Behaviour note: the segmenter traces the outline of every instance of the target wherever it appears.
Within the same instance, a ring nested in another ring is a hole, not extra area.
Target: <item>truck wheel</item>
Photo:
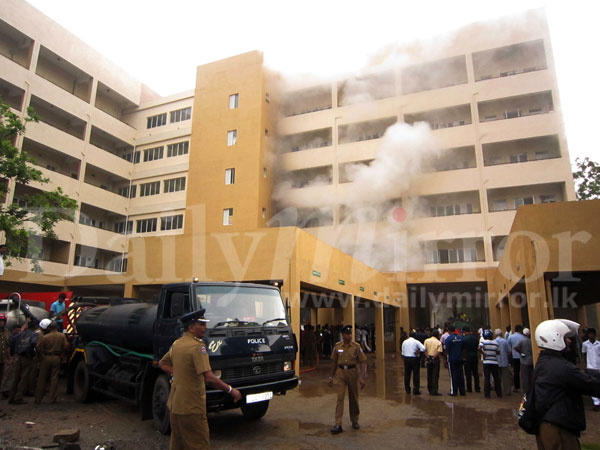
[[[170,384],[166,375],[159,375],[154,384],[152,396],[152,406],[153,424],[158,431],[163,434],[168,434],[170,431],[170,415],[167,406],[167,402],[170,391]]]
[[[92,397],[90,387],[90,378],[89,371],[87,365],[83,359],[77,365],[74,373],[73,386],[73,390],[74,396],[77,401],[81,403],[86,403],[90,401]]]
[[[257,420],[263,417],[266,413],[269,405],[269,400],[260,402],[248,404],[244,403],[241,407],[241,409],[245,419],[250,420]]]

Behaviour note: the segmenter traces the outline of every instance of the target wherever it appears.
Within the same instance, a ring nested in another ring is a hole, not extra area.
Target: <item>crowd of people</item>
[[[28,318],[24,324],[9,331],[7,327],[7,315],[0,312],[0,392],[3,398],[8,400],[9,404],[21,405],[27,403],[24,397],[28,396],[33,397],[36,404],[41,403],[47,391],[49,392],[49,403],[58,403],[58,380],[63,356],[67,348],[67,339],[63,333],[62,316],[64,309],[65,295],[61,294],[58,300],[52,304],[51,310],[54,320],[47,318],[39,321],[34,318]]]

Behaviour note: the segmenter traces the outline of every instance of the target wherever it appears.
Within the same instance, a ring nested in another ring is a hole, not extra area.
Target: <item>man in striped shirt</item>
[[[486,398],[490,398],[490,376],[493,376],[495,389],[498,398],[502,398],[502,387],[499,374],[498,357],[500,350],[498,343],[493,340],[493,334],[491,330],[485,330],[483,333],[483,339],[480,345],[480,350],[483,356],[484,388],[484,394]]]

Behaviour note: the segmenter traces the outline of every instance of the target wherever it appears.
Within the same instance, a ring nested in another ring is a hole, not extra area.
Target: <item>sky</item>
[[[452,1],[360,0],[306,0],[293,2],[288,0],[26,0],[31,4],[162,96],[194,89],[196,66],[252,50],[263,50],[266,65],[288,74],[312,73],[323,76],[359,70],[370,56],[386,45],[433,37],[477,21],[482,21],[545,6],[549,24],[563,115],[571,159],[587,156],[600,162],[600,146],[597,141],[600,105],[600,36],[597,20],[600,2],[577,0],[566,1],[536,0],[456,0]]]

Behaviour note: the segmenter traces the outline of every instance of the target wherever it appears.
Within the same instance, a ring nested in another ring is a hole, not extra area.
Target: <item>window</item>
[[[147,118],[147,128],[149,129],[166,125],[167,121],[167,113],[163,113],[158,115],[152,116]]]
[[[223,209],[223,225],[227,226],[228,225],[232,225],[233,209],[234,208]]]
[[[186,107],[188,108],[185,108],[173,111],[170,112],[170,123],[174,123],[189,120],[191,119],[191,107]]]
[[[157,228],[157,219],[155,218],[148,218],[150,219],[145,219],[137,220],[136,223],[136,232],[138,233],[142,233],[155,232]]]
[[[507,204],[506,200],[502,199],[503,200],[494,200],[493,203],[494,211],[503,211],[507,210]]]
[[[517,155],[511,155],[510,158],[510,162],[512,163],[523,162],[527,162],[528,160],[527,154],[519,154]]]
[[[132,185],[132,186],[119,187],[117,191],[118,195],[122,196],[126,198],[135,198],[136,192],[136,185]]]
[[[159,180],[154,182],[140,184],[140,197],[155,195],[159,194],[160,192],[160,184]]]
[[[228,185],[234,184],[235,180],[235,168],[225,169],[225,184]]]
[[[161,231],[181,229],[183,225],[183,214],[175,215],[171,216],[161,217]]]
[[[164,188],[163,192],[166,193],[180,191],[185,189],[186,179],[185,177],[181,177],[177,178],[171,179],[164,181]]]
[[[540,199],[541,203],[553,203],[556,201],[554,195],[540,195]]]
[[[114,231],[117,233],[124,234],[128,234],[132,233],[133,227],[133,221],[129,221],[125,222],[125,221],[115,223],[114,226]]]
[[[134,152],[129,152],[122,155],[122,158],[126,160],[135,164],[139,163],[140,161],[140,151],[136,151]]]
[[[188,154],[189,150],[189,141],[178,142],[180,143],[169,144],[167,147],[167,157],[171,157],[180,156],[186,154]]]
[[[227,134],[227,144],[228,146],[232,146],[236,144],[237,140],[237,130],[229,130]]]
[[[239,94],[236,93],[229,96],[229,108],[230,110],[238,108]]]
[[[146,162],[157,160],[163,158],[164,148],[164,146],[159,146],[161,147],[157,147],[144,150],[144,156],[143,161]]]
[[[522,205],[529,205],[534,203],[534,200],[532,196],[527,196],[529,197],[517,198],[515,200],[515,209]]]

